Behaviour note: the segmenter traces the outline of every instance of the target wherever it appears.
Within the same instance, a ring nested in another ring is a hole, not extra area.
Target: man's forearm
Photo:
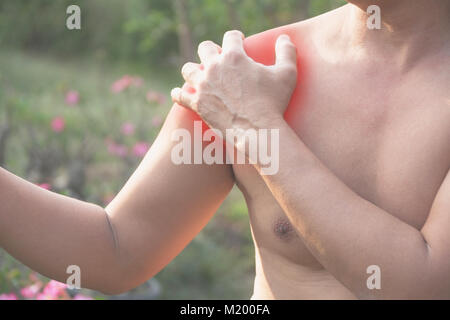
[[[429,252],[428,245],[419,231],[359,196],[348,187],[318,160],[284,121],[272,126],[280,128],[280,149],[282,153],[278,174],[262,176],[266,183],[309,249],[319,262],[356,295],[363,298],[377,297],[388,298],[397,298],[409,295],[417,297],[427,293],[428,258]],[[369,265],[376,265],[381,268],[383,283],[382,290],[368,290],[366,283],[368,276],[366,270]]]
[[[81,286],[108,292],[115,290],[109,286],[116,285],[110,280],[117,278],[118,262],[114,245],[114,241],[105,210],[97,206],[46,191],[0,168],[0,247],[5,249],[15,257],[29,266],[49,277],[65,282],[69,275],[65,272],[70,265],[79,266],[81,271]]]

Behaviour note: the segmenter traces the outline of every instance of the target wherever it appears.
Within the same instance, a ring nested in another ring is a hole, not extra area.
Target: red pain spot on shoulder
[[[244,47],[248,55],[254,60],[265,65],[273,65],[276,59],[275,52],[275,45],[278,37],[283,34],[287,34],[291,39],[297,48],[297,84],[289,105],[285,113],[285,120],[291,120],[297,117],[303,103],[305,94],[305,89],[307,84],[306,80],[308,70],[306,62],[304,45],[302,38],[298,29],[292,25],[274,29],[258,34],[252,36],[246,39],[244,43]]]

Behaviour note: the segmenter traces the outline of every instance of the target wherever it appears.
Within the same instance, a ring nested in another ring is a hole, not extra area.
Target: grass
[[[54,191],[78,197],[101,205],[105,205],[105,199],[116,193],[139,163],[139,158],[133,156],[119,157],[110,154],[104,142],[110,139],[131,150],[136,142],[143,141],[150,143],[154,140],[159,130],[159,125],[152,124],[150,120],[156,116],[164,117],[169,109],[169,102],[165,104],[149,103],[146,99],[146,91],[151,90],[161,92],[168,98],[169,89],[181,82],[176,70],[149,70],[123,64],[113,65],[95,59],[65,60],[11,50],[3,50],[0,54],[0,125],[7,119],[11,132],[5,151],[6,159],[3,166],[10,171],[35,183],[50,183]],[[156,276],[162,288],[161,299],[247,299],[251,296],[254,271],[254,254],[245,203],[239,191],[235,188],[208,225],[181,254]],[[16,291],[27,283],[30,270],[16,261],[5,252],[0,249],[0,293]],[[142,87],[130,88],[118,94],[111,93],[111,84],[126,73],[142,77],[144,81]],[[81,96],[77,107],[68,107],[64,101],[65,93],[69,90],[77,90]],[[64,117],[66,124],[64,131],[57,135],[51,130],[50,123],[54,117]],[[136,133],[131,137],[124,137],[119,130],[126,121],[136,125]],[[82,164],[83,179],[73,180],[73,169]],[[79,190],[73,187],[74,181],[79,184]]]

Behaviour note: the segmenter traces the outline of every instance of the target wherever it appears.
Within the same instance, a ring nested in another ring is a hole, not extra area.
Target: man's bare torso
[[[322,16],[255,37],[249,45],[249,55],[264,63],[269,63],[272,57],[259,57],[258,52],[273,51],[272,39],[281,32],[290,34],[301,54],[300,63],[300,83],[286,114],[286,119],[303,141],[327,167],[359,195],[417,229],[421,229],[427,217],[433,200],[447,172],[450,159],[450,97],[448,93],[450,67],[447,48],[428,58],[420,59],[402,69],[386,61],[379,61],[362,52],[350,52],[343,49],[341,43],[336,38],[340,23],[346,14],[345,7]],[[253,299],[351,299],[355,296],[322,267],[305,246],[259,175],[251,165],[233,165],[238,186],[244,194],[249,210],[251,226],[256,248],[256,274]],[[281,156],[290,150],[280,150]]]

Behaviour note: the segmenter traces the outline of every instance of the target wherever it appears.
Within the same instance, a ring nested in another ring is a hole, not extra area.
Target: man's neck
[[[448,43],[450,32],[450,1],[446,0],[381,0],[377,1],[359,0],[352,0],[348,10],[350,18],[346,20],[343,31],[350,35],[350,42],[352,47],[363,48],[372,55],[388,58],[402,69],[407,70],[423,57]],[[381,19],[381,29],[370,30],[367,26],[367,7],[374,3],[380,7]]]

